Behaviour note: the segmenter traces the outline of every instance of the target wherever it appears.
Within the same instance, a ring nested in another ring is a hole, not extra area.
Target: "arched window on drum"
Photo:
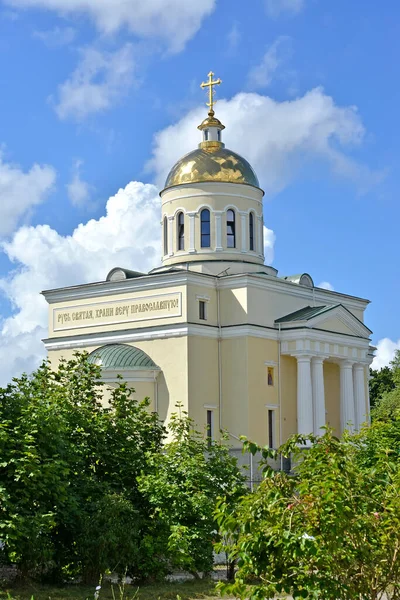
[[[226,223],[227,229],[227,247],[230,248],[235,248],[236,246],[236,242],[235,219],[235,214],[234,210],[230,209],[227,212],[227,219]]]
[[[177,250],[184,250],[184,214],[183,212],[179,212],[177,218]]]
[[[250,211],[249,218],[249,248],[250,252],[255,250],[254,231],[254,213]]]
[[[205,208],[200,212],[201,242],[201,248],[208,248],[211,246],[210,229],[210,213],[209,209]]]
[[[164,251],[164,255],[167,255],[168,253],[168,221],[166,216],[165,215],[163,222],[163,231]]]

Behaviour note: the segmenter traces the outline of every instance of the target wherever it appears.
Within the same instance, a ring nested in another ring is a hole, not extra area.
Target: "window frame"
[[[236,214],[235,209],[229,208],[226,213],[226,244],[227,248],[236,248]],[[229,218],[230,213],[232,214],[233,218]],[[230,230],[231,227],[231,232]]]
[[[206,207],[201,209],[200,214],[200,248],[211,248],[211,212],[209,208]],[[203,225],[208,225],[208,233],[203,233]],[[203,218],[208,213],[208,220]],[[205,238],[208,238],[208,243],[206,243]]]
[[[199,299],[199,320],[207,320],[207,302],[204,300]]]
[[[180,211],[177,216],[177,251],[181,251],[185,249],[185,244],[184,235],[185,225],[184,212]]]
[[[267,436],[268,446],[270,449],[274,449],[275,445],[275,409],[271,408],[267,408]]]
[[[213,430],[214,426],[213,411],[214,410],[208,409],[206,411],[206,432],[208,448],[212,448],[211,447],[213,440]]]
[[[251,211],[249,214],[249,250],[251,251],[255,251],[254,234],[254,213]]]
[[[167,216],[164,216],[163,223],[163,230],[164,252],[164,256],[168,255],[168,221]]]

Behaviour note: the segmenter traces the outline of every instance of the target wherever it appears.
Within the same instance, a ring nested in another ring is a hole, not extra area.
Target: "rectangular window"
[[[207,319],[206,310],[206,302],[202,300],[200,300],[199,303],[199,319],[201,320],[205,320]]]
[[[206,428],[208,446],[210,447],[212,443],[213,439],[213,411],[211,410],[207,410],[207,416],[206,414],[207,424],[207,430]]]
[[[268,409],[268,444],[269,448],[274,448],[275,443],[274,436],[274,413],[275,411],[271,409]]]

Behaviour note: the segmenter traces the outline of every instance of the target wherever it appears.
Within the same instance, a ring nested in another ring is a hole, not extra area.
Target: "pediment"
[[[331,307],[326,306],[313,308],[307,307],[296,312],[282,317],[276,321],[282,329],[286,329],[304,327],[323,330],[339,334],[350,335],[365,338],[369,338],[372,332],[356,317],[343,305],[339,304]]]

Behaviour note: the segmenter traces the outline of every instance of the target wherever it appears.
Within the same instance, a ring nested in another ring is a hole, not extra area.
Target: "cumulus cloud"
[[[316,287],[330,291],[334,291],[334,287],[333,286],[330,282],[324,281],[317,285],[319,286]]]
[[[73,175],[71,181],[67,185],[67,193],[70,200],[73,205],[77,207],[82,207],[88,204],[90,199],[93,188],[90,184],[82,179],[81,174],[82,161],[76,161],[73,171]]]
[[[382,178],[382,174],[373,172],[350,157],[345,151],[362,142],[366,131],[354,106],[340,107],[320,88],[315,88],[303,96],[290,101],[278,102],[267,96],[254,93],[241,93],[228,100],[220,100],[217,105],[217,115],[227,127],[223,134],[226,145],[244,156],[256,170],[262,187],[270,194],[278,193],[288,185],[305,162],[320,160],[328,164],[334,173],[354,181],[362,191],[373,185]],[[204,108],[199,107],[186,114],[180,121],[156,134],[154,138],[153,155],[147,168],[154,171],[157,183],[162,186],[170,168],[180,157],[194,148],[200,140],[197,126],[204,118]]]
[[[71,285],[104,280],[108,272],[117,265],[145,272],[160,264],[161,243],[160,200],[157,188],[153,185],[133,181],[107,201],[105,217],[79,225],[70,236],[62,236],[48,225],[28,226],[21,227],[9,242],[3,244],[3,250],[11,261],[15,264],[15,268],[6,279],[0,280],[0,288],[14,309],[14,313],[1,324],[2,343],[0,347],[0,385],[5,385],[10,379],[24,371],[31,372],[46,355],[41,340],[47,336],[47,324],[48,306],[40,291]],[[264,227],[264,238],[266,262],[272,262],[275,236],[273,231]]]
[[[248,85],[252,88],[265,88],[271,83],[278,68],[291,54],[291,38],[287,36],[281,36],[276,39],[266,51],[260,63],[250,70],[248,78]]]
[[[90,114],[107,110],[127,92],[133,81],[134,64],[132,44],[127,44],[115,52],[105,52],[91,47],[87,47],[81,50],[81,60],[69,79],[60,85],[55,99],[51,97],[56,113],[60,119],[72,118],[79,121],[85,118]]]
[[[76,30],[71,27],[59,27],[57,26],[50,30],[35,31],[33,34],[33,37],[42,41],[46,45],[51,48],[54,48],[64,46],[71,44],[74,40],[76,35]]]
[[[267,14],[271,17],[275,18],[280,16],[283,14],[291,15],[295,15],[299,13],[304,8],[305,2],[304,0],[266,0],[265,4],[266,6]]]
[[[379,370],[386,366],[388,366],[393,359],[396,350],[400,350],[400,339],[396,342],[388,338],[382,338],[377,344],[377,349],[375,353],[374,359],[371,365],[371,369]]]
[[[265,263],[270,265],[273,261],[274,257],[274,245],[276,240],[276,236],[273,230],[269,229],[264,226],[264,245]]]
[[[47,335],[47,303],[40,294],[41,290],[95,281],[104,280],[109,270],[116,266],[123,266],[146,272],[159,263],[161,250],[160,201],[157,188],[150,184],[132,182],[108,200],[105,216],[78,226],[70,236],[63,236],[47,225],[32,227],[25,226],[20,228],[9,242],[3,244],[3,250],[16,267],[6,279],[0,280],[0,287],[14,309],[13,315],[3,321],[1,328],[2,342],[0,349],[0,385],[5,384],[13,376],[25,370],[30,371],[36,367],[45,354],[41,339]]]
[[[5,161],[3,153],[0,150],[0,236],[6,236],[13,232],[22,217],[31,209],[35,206],[45,201],[52,189],[56,179],[56,172],[51,166],[34,164],[29,171],[24,171],[21,166]]]
[[[173,52],[182,50],[187,41],[193,37],[200,27],[203,19],[213,12],[217,0],[203,0],[199,2],[183,0],[44,0],[4,0],[9,6],[24,8],[40,8],[52,10],[61,15],[86,15],[93,20],[99,31],[106,34],[113,34],[123,27],[139,37],[154,37],[163,40]]]

